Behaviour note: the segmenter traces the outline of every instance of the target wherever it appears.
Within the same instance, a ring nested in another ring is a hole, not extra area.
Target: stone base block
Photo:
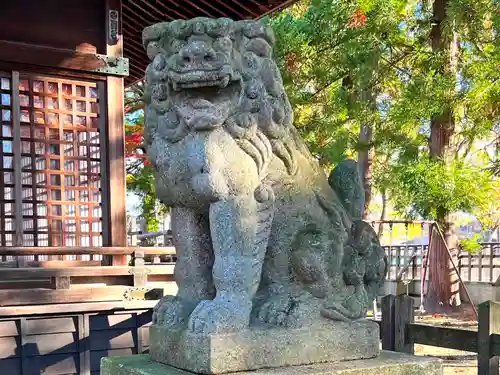
[[[182,330],[175,330],[159,326],[152,326],[150,330],[150,352],[153,360],[181,369],[201,374],[216,374],[288,366],[293,366],[329,362],[334,362],[375,357],[380,353],[379,334],[379,326],[372,321],[346,322],[334,322],[325,319],[319,321],[312,326],[298,329],[282,328],[252,328],[241,332],[205,336]]]
[[[441,360],[424,357],[411,356],[406,354],[382,351],[377,358],[369,359],[362,359],[350,361],[302,366],[285,367],[270,369],[264,369],[248,372],[241,372],[234,375],[443,375]],[[106,357],[101,360],[101,375],[192,375],[192,373],[153,361],[149,355],[136,355],[125,357]]]

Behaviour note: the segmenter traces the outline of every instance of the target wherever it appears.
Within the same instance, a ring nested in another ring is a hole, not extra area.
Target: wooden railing
[[[165,283],[172,283],[174,264],[170,263],[146,262],[144,257],[149,256],[153,259],[161,256],[175,254],[175,249],[170,247],[165,248],[109,247],[95,248],[73,247],[60,248],[20,247],[1,247],[0,256],[5,257],[38,256],[43,255],[51,257],[72,255],[103,256],[103,261],[95,261],[39,260],[25,261],[21,266],[0,268],[0,307],[7,306],[59,303],[118,301],[130,299],[159,299],[162,294],[160,290],[164,287]],[[121,266],[112,266],[106,264],[113,264],[104,260],[108,257],[124,255],[130,256],[129,264]]]
[[[458,262],[457,267],[463,280],[471,282],[487,282],[491,283],[495,282],[500,275],[500,243],[481,243],[481,250],[474,254],[471,254],[465,251],[460,251],[458,258]],[[387,280],[396,280],[406,266],[409,265],[405,271],[403,277],[407,279],[416,280],[420,280],[422,267],[428,250],[428,245],[400,245],[396,246],[383,246],[387,255],[389,264],[389,268],[387,276]]]
[[[23,266],[27,267],[48,266],[52,264],[57,264],[67,266],[90,266],[107,265],[112,264],[106,256],[110,257],[126,255],[130,257],[138,249],[137,245],[128,247],[26,247],[0,247],[0,267],[18,267]],[[159,263],[159,261],[154,259],[163,256],[175,257],[175,249],[172,245],[168,247],[142,247],[140,248],[151,262]],[[48,260],[58,256],[59,260]]]
[[[49,247],[0,247],[0,306],[42,303],[79,302],[121,300],[132,288],[161,287],[166,283],[173,283],[173,270],[176,259],[175,247],[146,247],[130,246],[128,247],[67,247],[63,248]],[[464,281],[495,282],[500,275],[500,243],[485,243],[481,251],[473,255],[463,252],[459,254],[458,269]],[[401,278],[419,280],[421,276],[422,265],[428,249],[427,245],[400,245],[398,246],[385,246],[390,266],[387,280],[395,280]],[[123,258],[124,254],[128,258],[125,264],[112,266],[114,256]]]
[[[478,330],[472,330],[434,326],[415,323],[413,301],[409,296],[403,295],[397,296],[389,295],[382,298],[382,319],[379,323],[381,327],[382,349],[387,350],[414,354],[414,344],[428,345],[477,353],[478,357],[478,375],[497,375],[499,370],[500,342],[500,303],[491,301],[483,302],[479,306]]]

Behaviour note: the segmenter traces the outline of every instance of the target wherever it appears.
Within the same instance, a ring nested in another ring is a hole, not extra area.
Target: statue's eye
[[[221,38],[217,38],[214,42],[214,48],[219,51],[231,51],[232,47],[232,42],[230,38],[228,37],[219,37]]]
[[[270,45],[264,39],[260,38],[255,38],[249,40],[246,45],[246,49],[256,54],[257,56],[262,57],[270,57],[272,52],[272,49]]]
[[[183,47],[186,45],[186,42],[178,39],[172,39],[169,50],[173,53],[178,53],[181,49]]]

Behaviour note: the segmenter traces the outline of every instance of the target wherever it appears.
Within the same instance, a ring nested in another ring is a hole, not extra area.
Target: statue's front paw
[[[170,327],[178,325],[186,325],[186,324],[191,313],[199,301],[188,301],[175,296],[164,296],[153,309],[153,324]]]
[[[240,331],[248,327],[251,304],[236,302],[231,302],[214,299],[202,301],[193,311],[189,320],[188,327],[192,332],[205,334],[231,332]]]

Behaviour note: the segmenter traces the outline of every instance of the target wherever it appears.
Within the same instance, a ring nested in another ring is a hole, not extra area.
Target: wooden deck
[[[79,304],[78,308],[64,313],[39,312],[35,315],[10,316],[0,318],[0,374],[11,375],[59,375],[66,374],[99,375],[100,358],[111,355],[128,355],[147,352],[149,345],[149,332],[148,327],[151,323],[152,313],[152,303],[132,303],[128,305],[123,303],[112,306],[108,304],[102,304],[93,309],[88,305]]]
[[[104,356],[145,353],[149,346],[149,334],[148,327],[151,323],[152,309],[164,293],[175,293],[175,284],[173,280],[174,263],[158,263],[162,256],[175,254],[175,248],[102,247],[98,248],[76,247],[55,248],[15,247],[2,247],[0,251],[0,374],[17,375],[33,375],[37,374],[54,375],[71,374],[98,375],[100,359]],[[114,256],[128,256],[128,266],[112,266]],[[84,258],[89,260],[66,260],[72,257]],[[42,260],[57,258],[63,260]],[[145,262],[145,257],[150,258],[149,262]]]

